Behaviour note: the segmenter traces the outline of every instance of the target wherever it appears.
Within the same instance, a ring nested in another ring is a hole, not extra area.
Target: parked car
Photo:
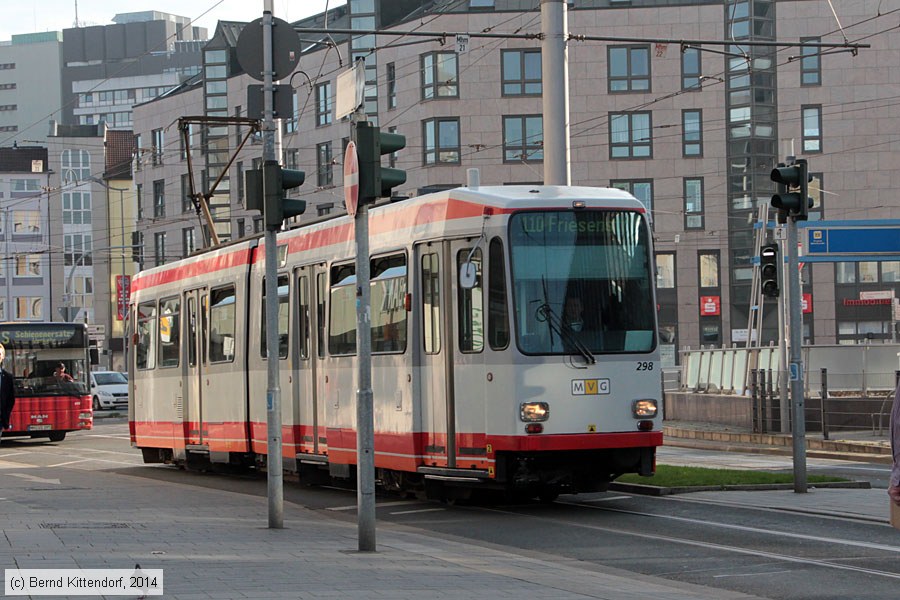
[[[91,392],[93,400],[93,410],[120,408],[128,408],[128,380],[123,374],[117,371],[92,371],[91,376]]]

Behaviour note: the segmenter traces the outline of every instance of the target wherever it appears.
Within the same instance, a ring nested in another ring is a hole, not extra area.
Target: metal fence
[[[821,387],[821,371],[826,368],[829,375],[828,387],[833,391],[857,392],[861,397],[895,389],[894,373],[900,366],[900,344],[873,344],[865,345],[806,346],[802,350],[802,356],[806,394],[816,393]],[[772,373],[769,380],[776,389],[780,386],[781,378],[787,378],[787,374],[781,372],[781,361],[779,349],[774,346],[757,348],[728,348],[693,350],[682,351],[681,391],[708,392],[723,394],[750,395],[750,373],[754,370],[761,370]]]

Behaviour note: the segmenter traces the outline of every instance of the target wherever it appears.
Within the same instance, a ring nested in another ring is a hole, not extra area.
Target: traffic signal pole
[[[772,170],[770,179],[778,185],[777,192],[772,198],[771,205],[787,216],[787,239],[788,267],[787,271],[790,331],[790,362],[789,366],[792,409],[792,429],[794,492],[807,493],[805,405],[804,388],[804,373],[802,359],[802,293],[799,268],[797,220],[807,220],[810,201],[808,194],[808,165],[806,160],[788,157],[786,164],[781,163]]]
[[[283,528],[283,488],[282,427],[279,361],[277,267],[277,243],[276,239],[278,227],[271,225],[267,222],[264,238],[265,246],[265,299],[267,378],[267,466],[268,528]],[[263,27],[264,110],[263,127],[263,161],[276,161],[275,140],[273,62],[273,0],[264,0]],[[272,195],[276,190],[265,190],[267,178],[263,177],[263,195]]]
[[[806,442],[804,381],[804,374],[802,360],[802,292],[800,284],[797,220],[791,216],[787,222],[788,236],[788,271],[790,318],[790,365],[791,393],[793,412],[793,429],[792,433],[794,493],[807,493]]]

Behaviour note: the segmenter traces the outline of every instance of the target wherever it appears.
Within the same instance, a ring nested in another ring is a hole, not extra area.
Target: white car
[[[121,408],[128,408],[128,379],[119,371],[91,371],[91,392],[93,400],[93,410]]]

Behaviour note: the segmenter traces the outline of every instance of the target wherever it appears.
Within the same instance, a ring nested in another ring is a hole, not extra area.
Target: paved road
[[[477,548],[605,573],[622,573],[634,580],[647,575],[669,581],[673,585],[692,584],[710,587],[720,597],[744,594],[775,599],[894,599],[900,579],[900,535],[886,524],[886,495],[883,490],[816,490],[804,495],[790,492],[709,493],[659,498],[616,493],[565,496],[552,505],[459,504],[452,506],[404,498],[381,496],[378,500],[379,531],[405,531],[425,535],[434,542],[475,544]],[[9,463],[46,465],[48,472],[98,470],[104,475],[149,483],[171,495],[172,504],[182,503],[179,490],[233,491],[260,502],[266,494],[266,478],[253,475],[236,477],[185,472],[173,468],[141,465],[139,454],[127,445],[127,423],[100,422],[94,431],[70,437],[64,444],[4,443],[0,467],[9,475],[16,471]],[[342,523],[351,529],[355,521],[356,493],[342,489],[306,487],[286,480],[285,497],[288,505],[307,507],[323,522]],[[661,461],[752,468],[782,468],[790,458],[753,455],[733,455],[666,448],[661,454]],[[811,468],[833,468],[816,458]],[[56,483],[34,481],[35,485],[53,487]],[[22,476],[35,473],[21,468]]]

